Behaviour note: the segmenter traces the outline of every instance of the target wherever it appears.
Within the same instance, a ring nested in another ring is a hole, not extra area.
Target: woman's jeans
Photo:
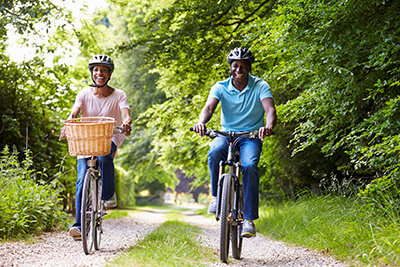
[[[258,210],[259,208],[259,170],[258,165],[262,148],[262,141],[258,139],[251,140],[247,138],[238,137],[240,140],[237,145],[240,151],[241,168],[243,180],[244,200],[244,219],[249,220],[254,220],[259,218]],[[217,192],[219,175],[219,164],[221,160],[226,161],[227,157],[229,142],[229,137],[219,136],[212,142],[208,155],[209,157],[209,167],[211,178],[211,190],[213,196],[217,196]]]
[[[110,199],[113,195],[115,191],[114,178],[114,165],[112,155],[116,150],[116,146],[112,141],[111,149],[111,153],[105,156],[98,156],[97,158],[101,174],[102,182],[102,190],[101,199],[106,200]],[[76,218],[74,226],[80,228],[81,224],[81,208],[82,192],[83,184],[87,168],[87,161],[91,158],[83,158],[77,160],[77,171],[76,194]]]

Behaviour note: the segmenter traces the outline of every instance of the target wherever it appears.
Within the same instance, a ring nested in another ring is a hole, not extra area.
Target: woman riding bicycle
[[[130,133],[132,120],[130,116],[130,110],[125,92],[121,90],[110,87],[108,83],[114,70],[114,64],[110,57],[103,55],[96,55],[90,60],[88,65],[94,85],[87,87],[78,93],[70,115],[68,119],[77,118],[80,113],[82,117],[111,117],[116,119],[115,126],[121,126],[127,137]],[[117,149],[122,143],[124,139],[124,135],[119,133],[114,133],[112,137],[111,152],[107,156],[98,156],[99,165],[102,176],[102,190],[101,199],[105,201],[105,206],[111,208],[117,206],[117,200],[115,192],[114,177],[114,167],[113,158],[115,157]],[[76,218],[75,222],[68,232],[75,240],[79,240],[81,235],[81,209],[82,187],[89,157],[85,157],[79,156],[77,164],[76,203]],[[61,129],[61,138],[66,138],[65,128]]]
[[[231,131],[238,132],[258,130],[261,139],[272,134],[277,117],[270,87],[265,81],[250,74],[251,68],[254,61],[254,57],[248,49],[239,47],[232,50],[227,57],[228,64],[230,65],[230,78],[216,83],[211,89],[208,99],[200,114],[199,121],[193,128],[202,138],[205,133],[205,125],[211,118],[219,102],[221,102],[221,124],[225,132]],[[238,144],[240,151],[240,158],[242,166],[244,193],[244,219],[242,237],[250,237],[256,235],[254,224],[254,220],[258,219],[259,195],[259,175],[258,164],[262,148],[262,143],[259,139],[251,140],[244,138]],[[216,206],[217,186],[219,171],[219,162],[227,157],[229,143],[226,137],[217,137],[212,143],[209,152],[209,167],[211,179],[211,189],[213,198],[208,209],[208,213],[216,213]],[[264,127],[264,117],[266,113],[266,121]]]

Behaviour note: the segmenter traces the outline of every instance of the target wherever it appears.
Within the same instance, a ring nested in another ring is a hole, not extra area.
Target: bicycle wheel
[[[241,258],[241,254],[243,238],[241,236],[242,229],[242,225],[241,220],[243,216],[242,214],[243,206],[243,189],[241,185],[239,185],[239,188],[237,192],[238,202],[237,213],[235,217],[236,221],[232,223],[231,235],[232,251],[232,255],[234,259],[239,259]]]
[[[97,196],[96,197],[93,201],[95,205],[95,215],[94,242],[94,246],[95,250],[99,250],[100,248],[102,229],[102,224],[103,206],[101,202],[101,178],[97,177],[94,182],[94,186],[92,188],[93,192],[93,196]]]
[[[222,196],[221,205],[221,215],[220,238],[220,261],[227,263],[229,251],[230,227],[231,229],[231,212],[233,205],[233,180],[230,175],[226,175],[223,182]]]
[[[96,212],[93,206],[93,201],[95,198],[93,194],[93,190],[90,189],[94,187],[93,183],[95,180],[94,173],[89,169],[87,171],[84,179],[84,183],[82,191],[81,217],[81,227],[83,248],[86,255],[91,254],[93,250],[94,246],[95,234],[95,214]]]

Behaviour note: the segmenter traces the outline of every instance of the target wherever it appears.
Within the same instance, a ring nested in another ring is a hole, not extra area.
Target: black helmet
[[[249,49],[245,48],[237,47],[230,51],[230,52],[227,57],[227,60],[230,65],[234,60],[243,60],[247,59],[250,63],[250,64],[254,63],[255,60],[253,55]]]
[[[88,66],[89,69],[92,73],[94,66],[99,65],[103,65],[107,66],[110,70],[110,71],[114,71],[114,64],[111,58],[105,55],[96,55],[91,59],[90,60]]]

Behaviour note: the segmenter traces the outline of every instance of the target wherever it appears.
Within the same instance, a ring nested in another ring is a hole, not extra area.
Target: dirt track
[[[46,233],[40,237],[38,242],[27,244],[23,242],[5,243],[0,243],[0,266],[103,266],[117,255],[126,250],[144,236],[165,221],[166,210],[147,210],[133,216],[115,220],[106,220],[104,224],[104,236],[100,251],[88,256],[84,254],[80,242],[74,242],[67,232]],[[290,247],[281,242],[270,240],[258,233],[256,238],[245,239],[243,245],[242,261],[230,259],[229,266],[345,266],[344,264],[331,258],[303,248]],[[218,256],[219,241],[217,237],[219,232],[219,223],[214,220],[199,216],[190,211],[186,211],[181,213],[186,215],[186,221],[203,229],[202,239],[205,246],[210,246]],[[226,266],[226,264],[218,263],[210,263],[210,266]]]

